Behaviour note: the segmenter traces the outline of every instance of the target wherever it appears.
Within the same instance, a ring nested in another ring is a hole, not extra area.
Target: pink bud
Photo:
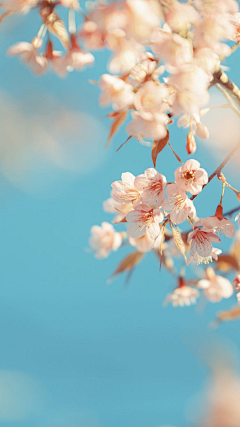
[[[187,141],[186,148],[187,152],[189,155],[195,153],[197,147],[196,144],[195,138],[192,132],[189,132],[187,136]]]

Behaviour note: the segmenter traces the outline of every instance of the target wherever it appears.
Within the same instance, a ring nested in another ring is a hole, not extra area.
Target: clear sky
[[[107,113],[98,107],[98,86],[88,84],[88,79],[97,80],[106,69],[108,52],[96,53],[96,65],[81,73],[73,72],[65,79],[60,79],[52,73],[38,78],[16,59],[5,56],[6,49],[16,41],[31,40],[35,35],[36,21],[29,16],[6,19],[1,26],[0,53],[0,197],[1,201],[0,248],[0,426],[24,427],[155,427],[170,425],[181,427],[190,426],[186,404],[203,386],[207,372],[202,353],[210,351],[215,340],[227,340],[239,350],[239,322],[225,324],[216,331],[209,329],[209,324],[219,310],[234,304],[234,300],[216,305],[209,303],[203,312],[195,307],[180,309],[162,306],[166,294],[174,288],[174,281],[163,269],[160,274],[158,263],[152,254],[148,254],[134,273],[129,286],[124,287],[124,277],[120,276],[109,286],[106,281],[128,249],[122,250],[102,261],[96,260],[88,250],[89,227],[113,218],[102,211],[102,202],[109,197],[111,183],[127,170],[138,175],[151,165],[151,150],[132,140],[116,154],[115,150],[127,138],[124,128],[118,133],[109,149],[104,149],[109,123],[108,118],[99,118]],[[239,124],[233,113],[221,110],[206,117],[206,122],[213,122],[211,139],[206,142],[198,141],[198,149],[194,156],[210,174],[216,168],[233,142],[239,137]],[[196,200],[199,217],[212,215],[220,196],[220,185],[213,181]],[[167,147],[158,160],[157,169],[171,180],[173,170],[179,164]],[[171,143],[183,160],[187,160],[185,149],[186,132],[173,127],[170,138]],[[239,153],[235,159],[235,167],[228,165],[225,171],[232,185],[239,188]],[[231,78],[239,85],[239,54],[235,53],[227,65],[231,66]],[[233,195],[226,194],[227,209],[238,205]],[[213,93],[213,104],[222,103],[222,99]],[[226,146],[223,150],[218,147],[219,141]],[[230,243],[223,239],[225,249]]]

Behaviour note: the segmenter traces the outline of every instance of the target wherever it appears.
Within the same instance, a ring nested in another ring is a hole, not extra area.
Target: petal
[[[151,223],[147,229],[147,233],[148,237],[152,240],[155,240],[158,236],[160,232],[160,229],[158,224],[156,223]]]
[[[134,186],[138,189],[136,190],[142,191],[149,186],[149,181],[147,177],[143,174],[141,174],[136,177],[134,181]]]
[[[143,237],[146,232],[147,227],[146,226],[145,224],[139,223],[133,222],[135,223],[131,223],[128,228],[128,232],[129,236],[136,238]]]
[[[128,172],[124,173],[122,173],[121,178],[123,182],[128,184],[133,187],[134,187],[134,183],[135,177],[132,173]]]

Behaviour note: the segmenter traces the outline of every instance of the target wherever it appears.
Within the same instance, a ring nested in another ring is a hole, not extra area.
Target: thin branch
[[[234,112],[240,116],[240,111],[237,107],[235,103],[233,101],[231,97],[227,91],[226,91],[218,82],[215,86],[219,89],[228,101],[229,105],[229,109],[230,107]]]
[[[225,89],[234,100],[239,107],[240,105],[240,90],[236,84],[231,81],[228,77],[226,73],[220,69],[213,74],[213,79],[210,85],[210,87],[215,86],[213,85],[219,84]]]
[[[228,162],[234,155],[240,147],[240,142],[236,144],[225,159],[223,161],[213,173],[209,176],[208,181],[203,187],[203,188],[207,185],[208,185],[211,180],[217,175],[219,175],[222,170],[224,167]],[[197,196],[199,193],[197,195],[193,195],[190,199],[190,200],[194,200]]]

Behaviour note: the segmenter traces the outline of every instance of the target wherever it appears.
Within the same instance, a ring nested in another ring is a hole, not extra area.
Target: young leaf
[[[164,148],[167,144],[169,140],[169,132],[167,129],[167,135],[163,138],[159,140],[154,140],[152,148],[152,158],[154,167],[156,167],[156,162],[158,155]]]
[[[45,22],[46,25],[49,31],[58,37],[58,38],[66,49],[69,47],[69,38],[68,33],[63,22],[58,16],[54,10],[51,14],[46,17]]]
[[[144,255],[145,254],[137,251],[135,252],[133,252],[126,256],[123,260],[119,265],[111,277],[109,278],[108,283],[109,283],[119,274],[126,271],[130,271],[140,262]]]
[[[172,228],[173,238],[175,243],[177,247],[184,257],[186,263],[187,265],[187,260],[185,252],[185,245],[180,232],[178,228],[176,227],[170,222],[171,230]]]
[[[124,121],[127,115],[127,111],[122,111],[115,114],[114,119],[111,126],[110,131],[107,142],[105,146],[106,147],[108,146],[114,134],[115,134],[119,127]]]

